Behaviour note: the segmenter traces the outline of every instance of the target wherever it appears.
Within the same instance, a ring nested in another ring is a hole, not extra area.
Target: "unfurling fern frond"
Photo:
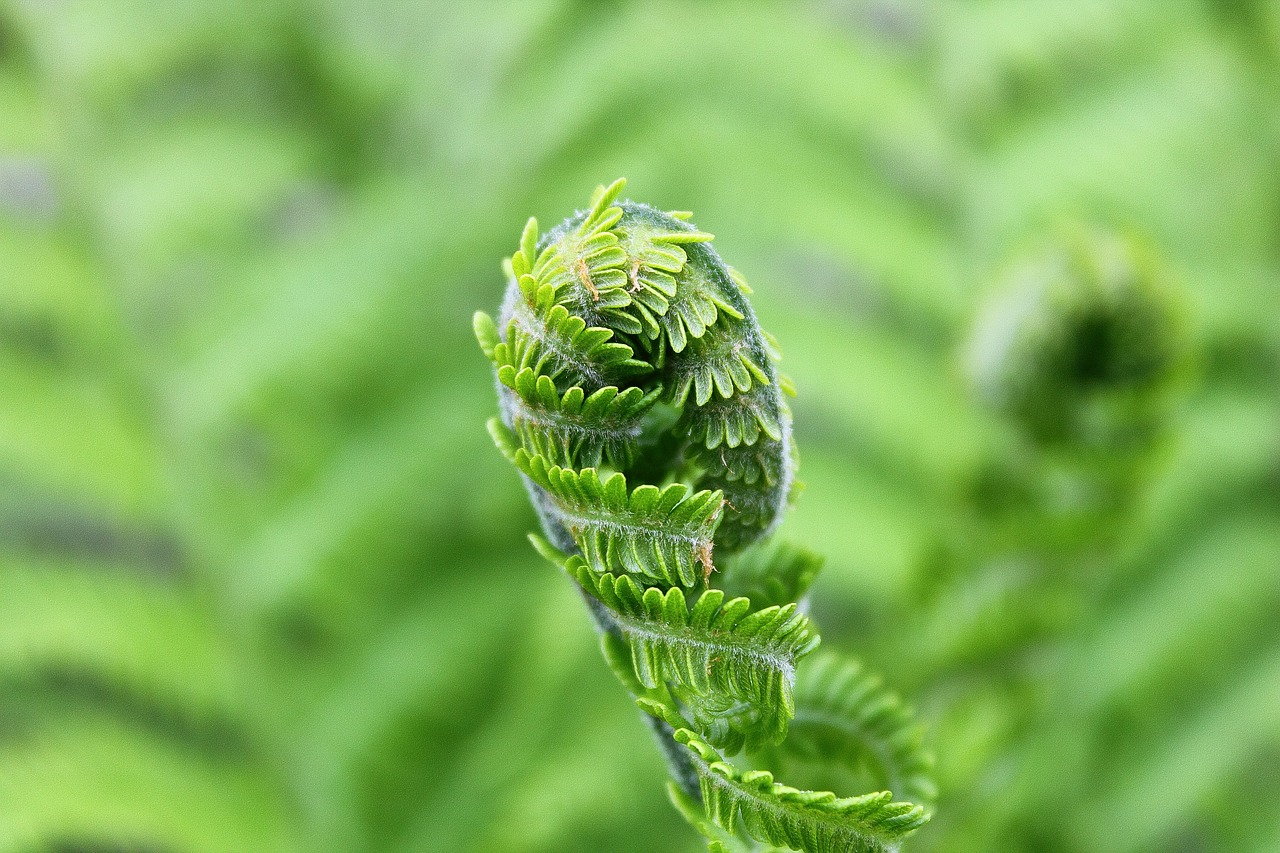
[[[595,573],[580,556],[561,560],[545,541],[534,538],[539,550],[566,569],[588,595],[603,605],[603,620],[610,631],[626,640],[637,680],[646,690],[665,685],[679,692],[689,705],[709,715],[712,728],[721,722],[729,728],[713,738],[718,746],[736,751],[746,745],[780,742],[796,709],[792,694],[797,662],[819,644],[810,619],[798,613],[795,603],[753,610],[750,600],[740,597],[726,601],[722,589],[706,589],[690,607],[681,588],[640,587],[631,577]]]
[[[761,851],[760,843],[804,851],[889,851],[928,818],[923,806],[895,800],[894,795],[932,796],[918,739],[900,703],[889,702],[859,669],[819,663],[816,680],[797,680],[797,664],[819,644],[816,629],[797,603],[812,582],[821,561],[807,551],[775,541],[757,544],[778,522],[792,491],[794,459],[788,411],[775,370],[776,348],[756,322],[742,277],[725,265],[687,216],[617,199],[624,183],[598,188],[590,206],[541,237],[531,219],[506,267],[509,284],[499,320],[477,313],[475,335],[495,368],[501,415],[489,423],[495,442],[524,477],[547,536],[532,536],[536,549],[578,583],[602,636],[607,660],[650,717],[677,784],[675,802],[717,850]],[[778,785],[766,770],[737,770],[723,756],[742,752],[805,757],[829,746],[837,763],[877,768],[887,790],[850,798]],[[794,720],[804,730],[791,747],[786,735]]]
[[[899,840],[923,824],[928,818],[922,806],[894,800],[889,790],[843,799],[830,792],[800,790],[774,782],[773,774],[764,770],[742,770],[726,762],[712,746],[688,729],[678,729],[673,737],[688,748],[701,783],[703,806],[715,824],[733,833],[739,822],[751,838],[811,853],[869,853],[895,849]]]
[[[781,751],[807,762],[839,762],[872,778],[874,783],[926,807],[937,797],[931,774],[932,757],[922,749],[923,731],[899,696],[886,689],[881,678],[858,663],[835,654],[824,653],[809,659],[798,674],[794,694],[797,709],[790,734]]]

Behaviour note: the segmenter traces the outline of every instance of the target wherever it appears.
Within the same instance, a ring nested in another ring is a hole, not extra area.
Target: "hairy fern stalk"
[[[795,459],[776,346],[755,320],[744,279],[724,263],[686,214],[619,199],[624,180],[596,190],[589,207],[543,235],[531,218],[506,269],[509,284],[499,317],[476,313],[475,333],[496,371],[501,415],[489,423],[496,444],[523,475],[544,533],[531,537],[539,552],[578,583],[602,637],[605,657],[646,714],[672,771],[672,801],[717,851],[798,850],[819,853],[890,851],[927,820],[932,788],[918,730],[900,701],[854,663],[829,654],[797,667],[818,646],[818,633],[799,605],[821,562],[808,551],[768,539],[789,502]],[[760,760],[818,777],[869,780],[886,790],[850,797],[783,785]]]

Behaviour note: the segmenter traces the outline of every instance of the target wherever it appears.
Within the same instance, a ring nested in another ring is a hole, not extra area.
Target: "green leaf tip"
[[[626,177],[620,177],[608,185],[598,185],[591,198],[591,213],[597,213],[609,207],[615,201],[627,184]]]
[[[495,347],[500,343],[500,337],[496,324],[488,314],[482,311],[476,311],[473,316],[473,329],[477,339],[485,355],[492,360]]]

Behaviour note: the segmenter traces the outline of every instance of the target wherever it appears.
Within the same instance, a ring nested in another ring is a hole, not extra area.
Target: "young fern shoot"
[[[532,218],[505,268],[509,284],[499,317],[475,314],[475,335],[497,371],[500,414],[489,426],[498,447],[521,473],[541,521],[542,535],[530,536],[537,550],[578,584],[601,635],[606,659],[647,716],[672,772],[672,800],[715,851],[798,850],[807,853],[877,853],[899,849],[901,840],[925,822],[932,789],[919,732],[903,704],[856,664],[829,654],[798,670],[820,638],[799,605],[821,561],[806,550],[766,539],[783,516],[792,489],[795,457],[776,349],[755,318],[744,279],[724,263],[688,216],[618,199],[624,180],[597,189],[588,207],[541,236]],[[755,763],[766,757],[780,770],[853,780],[884,789],[852,797],[785,786]],[[744,767],[727,760],[742,753]]]

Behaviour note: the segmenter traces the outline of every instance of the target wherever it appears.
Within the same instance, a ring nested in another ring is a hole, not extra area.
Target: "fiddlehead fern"
[[[603,637],[606,659],[649,716],[675,777],[672,798],[716,850],[762,850],[761,844],[806,851],[887,851],[927,819],[924,806],[896,800],[894,794],[931,797],[926,758],[903,707],[852,664],[827,657],[797,684],[797,666],[818,644],[817,630],[799,605],[821,562],[803,549],[762,540],[779,523],[793,485],[794,448],[773,345],[756,322],[744,280],[723,262],[684,213],[665,213],[638,202],[618,201],[622,181],[597,189],[589,207],[542,236],[531,219],[506,267],[508,289],[498,320],[476,313],[476,336],[496,370],[501,416],[489,422],[496,443],[524,477],[546,536],[532,536],[536,548],[578,584]],[[725,758],[743,751],[785,763],[827,753],[889,789],[851,798],[781,786],[768,770],[734,767]],[[791,749],[780,747],[800,706],[800,731]]]

